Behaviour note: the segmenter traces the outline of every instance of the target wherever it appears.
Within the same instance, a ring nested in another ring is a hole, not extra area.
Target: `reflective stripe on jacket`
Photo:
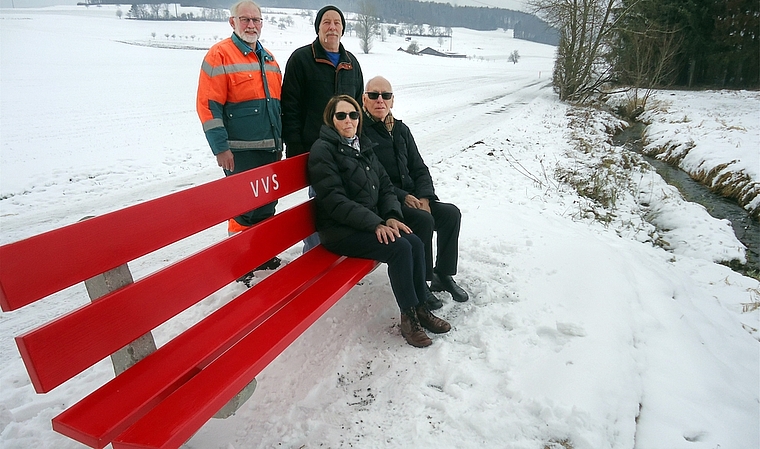
[[[282,151],[281,131],[281,98],[282,76],[279,66],[272,55],[257,42],[255,51],[251,50],[239,37],[233,34],[231,38],[227,38],[211,47],[205,57],[200,72],[196,107],[203,129],[212,151],[215,155],[231,149],[232,151],[255,150]]]

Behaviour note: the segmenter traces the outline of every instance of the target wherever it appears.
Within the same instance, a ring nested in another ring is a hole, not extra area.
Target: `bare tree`
[[[148,14],[146,5],[140,4],[133,4],[128,13],[128,16],[137,19],[143,19],[148,17]]]
[[[149,4],[148,7],[150,11],[150,17],[154,19],[159,19],[160,17],[160,13],[163,5],[161,4]]]
[[[357,22],[354,28],[360,40],[360,46],[363,52],[366,54],[371,50],[373,41],[376,34],[378,34],[379,28],[379,22],[375,8],[373,4],[366,0],[360,3],[360,10],[357,16]]]
[[[559,31],[560,36],[553,76],[553,84],[559,95],[561,100],[582,103],[586,102],[602,90],[603,86],[612,80],[612,68],[610,62],[610,54],[617,22],[626,15],[627,10],[620,8],[619,0],[530,0],[534,12]]]
[[[674,62],[682,51],[683,37],[682,30],[675,26],[663,27],[651,21],[645,20],[639,15],[632,14],[620,24],[617,34],[617,40],[614,46],[613,59],[618,84],[632,87],[628,93],[629,102],[620,113],[634,120],[645,108],[654,88],[669,86],[675,78],[677,66]]]

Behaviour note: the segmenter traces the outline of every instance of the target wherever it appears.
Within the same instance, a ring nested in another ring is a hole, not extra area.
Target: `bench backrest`
[[[17,242],[0,246],[0,305],[4,311],[16,310],[59,291],[225,221],[230,218],[283,197],[308,185],[306,166],[307,154],[285,160],[77,223]],[[16,340],[36,391],[47,392],[146,333],[315,231],[312,204],[306,203],[277,215],[254,229],[223,239],[217,243],[21,336]]]

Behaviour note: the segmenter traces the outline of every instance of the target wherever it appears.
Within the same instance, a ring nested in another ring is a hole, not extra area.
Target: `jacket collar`
[[[337,146],[343,145],[354,150],[351,146],[346,143],[346,139],[341,137],[335,129],[323,124],[320,130],[320,138]],[[359,136],[360,145],[361,149],[359,151],[360,154],[365,154],[378,145],[374,142],[369,140],[360,134]]]
[[[255,52],[262,59],[266,62],[273,60],[273,57],[264,48],[258,40],[257,41],[253,50],[249,45],[233,32],[231,39],[238,49],[244,56],[248,56],[251,52]]]
[[[327,52],[321,44],[318,37],[317,37],[312,44],[312,49],[313,55],[316,61],[325,62],[329,62],[329,59],[327,55]],[[338,52],[340,56],[338,63],[338,67],[346,69],[352,69],[352,63],[342,43],[340,43]]]
[[[397,121],[390,110],[384,120],[379,120],[372,116],[370,112],[365,108],[363,108],[364,113],[365,117],[365,124],[373,126],[377,124],[383,124],[377,126],[385,129],[388,133],[392,133],[394,126]]]

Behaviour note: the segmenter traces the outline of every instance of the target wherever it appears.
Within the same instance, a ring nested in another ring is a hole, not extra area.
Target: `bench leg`
[[[93,302],[99,298],[109,293],[133,282],[133,279],[126,263],[120,266],[89,279],[84,282],[90,298]],[[155,342],[151,333],[149,332],[139,338],[110,356],[114,367],[115,374],[118,375],[148,355],[156,350]]]
[[[133,282],[132,275],[126,263],[120,266],[85,281],[85,285],[92,302],[109,293]],[[110,356],[117,376],[156,350],[156,346],[153,335],[149,332]],[[256,389],[257,383],[255,379],[215,414],[213,418],[224,419],[230,417],[249,399]]]
[[[225,419],[234,415],[237,410],[249,399],[256,389],[257,383],[255,377],[250,383],[218,411],[213,417],[217,419]]]

